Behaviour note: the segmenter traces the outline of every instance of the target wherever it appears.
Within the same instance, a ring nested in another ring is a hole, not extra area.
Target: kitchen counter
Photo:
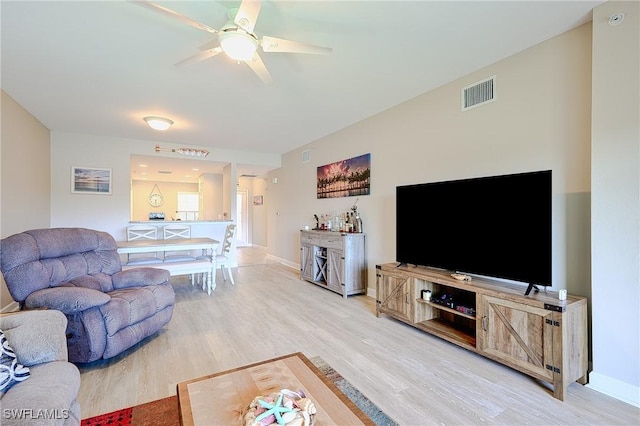
[[[220,223],[229,224],[235,222],[232,220],[198,220],[194,221],[182,220],[143,220],[141,221],[130,221],[129,224],[157,224],[162,225],[171,223],[192,224],[201,224]]]

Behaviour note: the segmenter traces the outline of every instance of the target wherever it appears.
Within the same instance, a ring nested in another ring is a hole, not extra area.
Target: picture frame
[[[80,166],[72,166],[71,171],[71,192],[78,194],[87,194],[112,195],[112,168],[103,168]]]
[[[258,195],[253,197],[253,205],[263,205],[263,197],[262,195]]]
[[[317,182],[316,187],[317,199],[346,197],[370,195],[371,159],[371,154],[367,153],[359,156],[317,167]]]

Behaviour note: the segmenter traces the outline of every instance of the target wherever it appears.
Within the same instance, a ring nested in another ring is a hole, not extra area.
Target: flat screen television
[[[552,230],[551,170],[401,186],[396,186],[396,262],[438,268],[459,273],[499,278],[528,284],[525,295],[538,286],[551,286]]]

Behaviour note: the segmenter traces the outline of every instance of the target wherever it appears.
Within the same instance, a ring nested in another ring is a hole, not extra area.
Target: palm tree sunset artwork
[[[370,170],[371,166],[370,161],[371,153],[317,167],[317,198],[334,198],[366,195],[370,195]]]

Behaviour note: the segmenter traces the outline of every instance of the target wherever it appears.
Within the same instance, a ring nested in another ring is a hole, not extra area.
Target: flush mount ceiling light
[[[170,126],[175,123],[171,120],[163,117],[153,116],[144,117],[144,121],[152,128],[156,130],[163,131],[167,130]]]
[[[201,157],[205,157],[209,155],[209,151],[202,149],[188,148],[182,147],[177,149],[169,148],[162,148],[158,145],[156,145],[155,150],[156,153],[161,151],[178,153],[184,155],[188,156]]]

